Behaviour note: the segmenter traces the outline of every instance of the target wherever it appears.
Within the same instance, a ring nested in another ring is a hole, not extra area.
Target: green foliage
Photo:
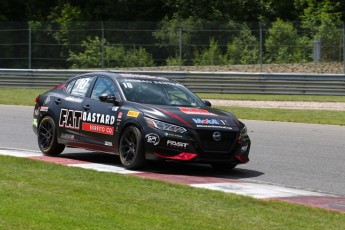
[[[195,34],[193,34],[193,31],[202,29],[202,20],[194,17],[190,17],[186,19],[179,18],[176,14],[170,20],[167,16],[160,22],[159,27],[157,31],[153,32],[153,35],[158,42],[157,44],[161,47],[165,49],[169,56],[177,57],[180,51],[180,43],[183,51],[183,59],[187,60],[191,59],[192,55],[192,51],[189,45],[193,39],[196,39]]]
[[[304,13],[301,17],[302,21],[302,27],[310,31],[310,37],[315,41],[319,39],[321,40],[321,57],[323,61],[337,61],[341,59],[341,54],[333,48],[336,46],[341,46],[342,42],[342,22],[341,17],[342,13],[336,11],[336,10],[340,3],[339,2],[335,4],[329,0],[320,1],[314,0],[307,0],[308,7],[304,9]]]
[[[140,47],[137,49],[133,48],[133,49],[126,50],[123,45],[116,45],[106,44],[105,39],[101,39],[96,36],[93,39],[89,37],[84,41],[83,40],[82,45],[83,51],[78,53],[70,52],[68,60],[72,65],[71,68],[97,68],[102,67],[102,54],[105,58],[105,63],[107,67],[130,67],[143,66],[147,67],[150,66],[154,66],[154,62],[152,57],[144,48]],[[102,52],[102,45],[104,49]]]
[[[210,39],[210,44],[208,49],[205,49],[200,51],[196,50],[195,53],[195,55],[193,61],[194,65],[222,65],[226,63],[223,55],[222,54],[217,42],[212,38]]]
[[[271,25],[273,26],[268,30],[267,38],[265,43],[266,53],[265,51],[267,63],[287,63],[306,62],[311,60],[312,53],[311,50],[311,42],[305,37],[299,35],[291,22],[285,22],[279,19]]]
[[[84,51],[77,54],[71,51],[70,50],[69,58],[66,60],[71,63],[72,63],[72,68],[97,68],[101,67],[102,53],[102,40],[97,37],[93,39],[89,37],[84,41],[83,41],[81,46],[84,50]]]
[[[238,36],[234,37],[232,41],[228,43],[227,48],[226,56],[226,60],[227,64],[255,64],[259,63],[259,42],[257,38],[253,35],[250,29],[247,25],[243,25],[240,31]]]
[[[166,60],[166,65],[169,66],[177,66],[184,65],[182,64],[184,63],[182,59],[180,62],[180,58],[176,57],[168,57]]]

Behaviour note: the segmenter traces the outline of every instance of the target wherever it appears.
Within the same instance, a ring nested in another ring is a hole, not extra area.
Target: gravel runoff
[[[294,101],[259,101],[237,100],[226,100],[208,99],[211,103],[212,105],[225,106],[251,107],[254,108],[274,108],[289,109],[322,110],[328,110],[345,111],[345,103],[343,102],[316,102]]]

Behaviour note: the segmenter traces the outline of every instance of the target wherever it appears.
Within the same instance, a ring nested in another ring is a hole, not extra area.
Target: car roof
[[[78,77],[100,75],[106,76],[117,79],[120,78],[136,78],[152,80],[154,79],[157,80],[162,80],[169,81],[169,79],[164,77],[157,76],[145,74],[132,73],[124,72],[120,72],[102,71],[98,71],[96,72],[92,72],[76,76],[74,77]]]

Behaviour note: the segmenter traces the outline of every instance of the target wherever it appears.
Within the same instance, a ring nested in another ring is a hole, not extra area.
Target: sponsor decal
[[[61,138],[65,139],[69,139],[72,140],[76,137],[75,136],[70,134],[62,133],[61,136]]]
[[[40,109],[39,111],[40,108],[34,110],[34,115],[36,116],[40,115],[39,114]]]
[[[198,124],[209,125],[228,125],[228,122],[226,120],[212,119],[205,119],[197,118],[193,118],[191,119],[195,122],[194,123]]]
[[[209,125],[195,125],[199,128],[206,128],[219,129],[223,129],[232,130],[232,127],[228,126],[223,126]]]
[[[137,118],[140,113],[141,112],[133,111],[129,110],[127,114],[128,117],[132,117]]]
[[[41,106],[39,109],[40,112],[47,112],[48,111],[48,107],[46,106]]]
[[[219,121],[216,119],[203,119],[197,118],[193,118],[191,119],[195,122],[194,123],[198,124],[211,125],[220,125]]]
[[[117,118],[120,119],[122,118],[123,113],[121,112],[119,112]]]
[[[188,144],[188,143],[174,141],[172,140],[167,140],[167,146],[170,147],[185,149],[187,148]]]
[[[209,111],[202,109],[196,108],[180,107],[179,106],[180,111],[186,114],[194,114],[207,115],[211,115],[216,116],[218,115],[209,112]]]
[[[71,129],[80,129],[80,125],[82,120],[82,125],[85,124],[92,124],[90,123],[102,124],[98,127],[102,127],[102,125],[113,125],[115,122],[115,116],[97,113],[91,113],[79,111],[65,109],[61,109],[59,123],[59,127],[63,127]],[[82,130],[89,131],[97,131],[97,128],[93,129],[88,129],[90,130],[84,129]],[[110,132],[104,131],[108,134]],[[101,133],[102,129],[100,129]]]
[[[80,129],[80,121],[82,116],[82,112],[80,111],[69,110],[65,109],[61,109],[59,123],[59,127],[64,127],[72,129]]]
[[[159,144],[160,140],[159,136],[158,135],[154,133],[149,133],[151,134],[148,134],[144,137],[147,139],[147,143],[149,143],[155,145],[155,146]]]
[[[68,101],[78,103],[82,103],[83,101],[83,99],[69,96],[70,97],[66,97],[65,100]]]
[[[38,125],[37,119],[33,119],[33,123],[32,124],[37,127]]]
[[[108,115],[97,113],[93,113],[83,112],[82,120],[88,122],[96,123],[100,124],[111,125],[115,123],[115,116]]]
[[[184,136],[172,133],[165,132],[164,135],[164,136],[169,137],[181,138]]]
[[[112,142],[105,141],[104,145],[107,146],[113,146],[112,143]]]
[[[114,131],[114,127],[110,126],[95,124],[84,122],[82,124],[82,130],[85,131],[99,133],[109,135],[113,135]]]
[[[117,106],[113,106],[112,109],[112,111],[116,112],[117,110],[118,112],[119,107]]]

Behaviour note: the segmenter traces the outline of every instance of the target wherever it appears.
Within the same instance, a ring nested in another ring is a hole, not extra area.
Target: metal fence
[[[132,71],[129,73],[141,73],[172,78],[180,82],[196,93],[232,93],[265,94],[283,94],[314,95],[341,95],[345,96],[345,74],[280,74],[258,73],[228,73],[198,72],[183,72]],[[49,88],[57,85],[72,76],[83,73],[90,72],[90,70],[22,70],[4,69],[0,71],[0,87],[17,87],[34,88]]]
[[[177,67],[182,71],[188,66],[195,66],[199,68],[212,67],[226,71],[233,70],[235,64],[244,71],[253,72],[295,72],[297,67],[298,72],[330,73],[344,73],[345,67],[343,47],[345,42],[343,26],[339,25],[324,32],[317,28],[305,28],[298,23],[287,23],[283,25],[275,23],[194,22],[171,22],[68,22],[68,24],[56,24],[48,22],[15,23],[5,22],[0,23],[0,68],[57,69],[82,68],[111,68],[161,66],[168,66]],[[297,62],[300,66],[292,65]]]

